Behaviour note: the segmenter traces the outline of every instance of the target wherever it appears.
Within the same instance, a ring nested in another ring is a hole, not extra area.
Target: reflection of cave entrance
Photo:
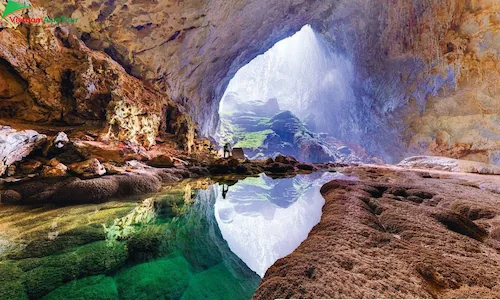
[[[310,26],[306,25],[296,34],[279,42],[264,54],[257,57],[239,70],[229,84],[220,103],[219,112],[221,120],[217,130],[216,139],[220,146],[229,143],[234,147],[244,149],[247,156],[251,158],[259,158],[274,157],[279,154],[291,155],[303,161],[320,162],[348,160],[352,151],[335,138],[334,125],[337,120],[327,113],[325,106],[334,106],[339,103],[353,100],[354,94],[350,86],[352,79],[352,68],[350,62],[342,56],[332,54]]]

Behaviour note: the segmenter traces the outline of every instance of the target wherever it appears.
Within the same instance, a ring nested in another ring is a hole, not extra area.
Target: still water
[[[305,240],[312,227],[319,222],[324,201],[319,191],[323,184],[333,179],[349,179],[340,173],[314,173],[291,178],[273,179],[265,175],[243,179],[231,184],[216,183],[208,179],[184,182],[164,189],[162,193],[143,199],[68,207],[0,207],[0,299],[250,299],[266,271],[276,260],[289,254]]]

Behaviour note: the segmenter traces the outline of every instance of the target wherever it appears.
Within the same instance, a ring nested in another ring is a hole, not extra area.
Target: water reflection
[[[231,185],[220,185],[209,179],[185,181],[166,188],[162,192],[137,202],[135,198],[127,201],[59,208],[55,207],[0,207],[0,273],[10,275],[0,280],[0,299],[41,299],[94,299],[97,293],[111,299],[250,299],[267,268],[277,259],[286,255],[295,249],[319,220],[324,200],[319,193],[320,186],[328,180],[346,177],[339,174],[318,173],[283,179],[272,179],[264,175],[235,182]]]
[[[302,241],[306,239],[309,232],[320,220],[324,199],[320,193],[320,189],[323,184],[334,179],[354,179],[338,173],[314,173],[306,175],[299,175],[293,178],[273,179],[263,174],[256,178],[247,178],[232,186],[229,191],[220,193],[215,205],[215,216],[223,237],[227,242],[231,250],[248,265],[247,266],[262,277],[267,269],[277,260],[289,254],[300,245]]]

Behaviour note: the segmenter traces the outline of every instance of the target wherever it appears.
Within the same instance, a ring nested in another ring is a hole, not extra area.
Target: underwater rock
[[[135,266],[120,272],[114,276],[121,299],[139,299],[144,298],[144,295],[148,295],[148,298],[173,299],[180,299],[184,292],[187,288],[191,279],[192,275],[189,269],[189,263],[182,257],[177,257],[170,259],[163,259],[141,264]]]
[[[51,300],[56,300],[66,298],[70,295],[72,299],[90,299],[111,300],[118,299],[118,291],[113,278],[103,275],[99,275],[84,278],[72,281],[54,290],[44,297],[44,299]]]

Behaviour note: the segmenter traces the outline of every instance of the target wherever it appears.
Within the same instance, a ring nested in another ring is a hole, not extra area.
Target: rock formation
[[[47,28],[33,25],[25,28],[5,29],[0,32],[0,40],[5,41],[0,44],[0,64],[3,71],[0,83],[3,91],[0,117],[15,119],[15,122],[32,122],[49,124],[88,125],[104,126],[102,133],[102,139],[131,141],[144,146],[152,146],[160,132],[167,132],[179,136],[181,144],[185,145],[187,150],[193,146],[195,125],[180,106],[176,104],[165,94],[153,89],[137,79],[127,74],[123,68],[106,54],[90,50],[79,40],[59,27]]]
[[[0,176],[4,174],[8,167],[14,163],[20,161],[27,156],[34,150],[42,145],[45,141],[46,137],[32,130],[21,131],[17,131],[7,126],[0,126]]]
[[[360,181],[343,181],[335,180],[321,187],[326,200],[321,221],[310,233],[308,238],[290,255],[277,261],[267,272],[253,299],[303,298],[498,298],[500,294],[499,278],[500,274],[499,194],[476,188],[486,177],[462,177],[436,172],[425,173],[386,169],[359,168],[352,170],[353,175],[359,177]],[[499,187],[498,178],[493,178]]]
[[[498,162],[499,137],[496,122],[500,103],[497,93],[499,69],[496,58],[499,50],[497,40],[499,25],[497,14],[500,4],[494,1],[436,0],[390,1],[339,0],[333,1],[313,1],[289,0],[276,2],[259,0],[245,1],[170,1],[135,3],[127,1],[95,3],[91,1],[73,1],[58,2],[39,0],[32,3],[53,15],[66,15],[80,19],[68,27],[90,47],[107,52],[130,73],[167,92],[172,99],[188,108],[204,135],[212,134],[217,124],[217,107],[226,85],[239,68],[283,38],[293,33],[308,23],[323,39],[333,53],[346,57],[353,65],[351,88],[355,97],[334,107],[328,107],[328,98],[322,104],[332,120],[331,130],[339,138],[349,138],[387,161],[398,161],[407,154],[434,154],[492,162]],[[117,115],[140,115],[140,112],[124,104],[113,109]],[[27,83],[18,82],[9,94],[16,95],[22,92]],[[93,116],[100,112],[83,106],[83,110]],[[148,127],[158,122],[154,117],[147,118]],[[10,75],[5,81],[16,81],[17,75]],[[138,133],[149,137],[150,132]]]

